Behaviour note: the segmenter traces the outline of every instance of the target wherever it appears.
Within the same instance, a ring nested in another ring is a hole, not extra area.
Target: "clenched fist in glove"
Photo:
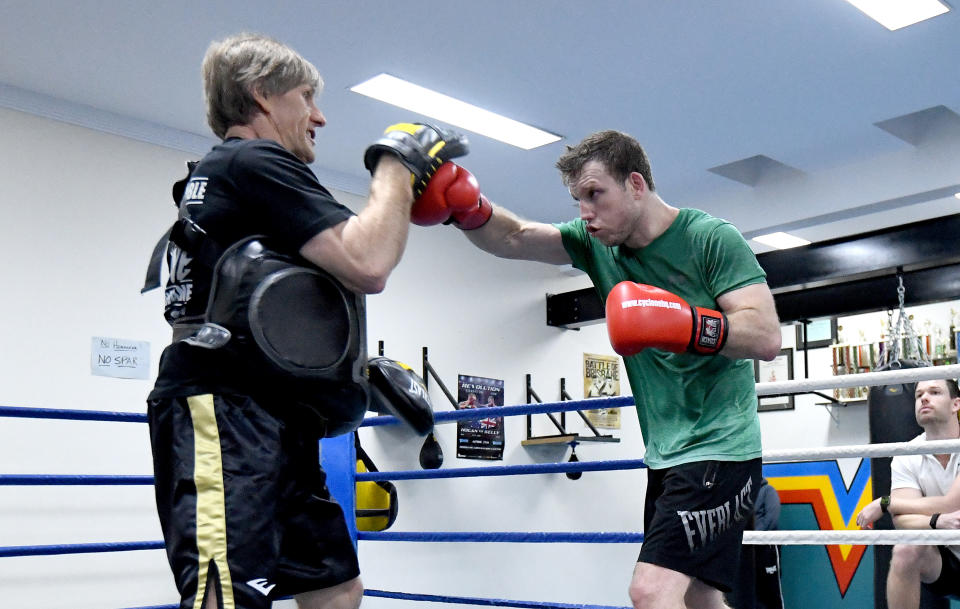
[[[477,202],[468,209],[463,211],[454,210],[451,214],[449,222],[453,224],[462,230],[472,230],[481,227],[489,221],[493,210],[492,206],[486,197],[481,193]]]
[[[633,355],[646,348],[657,348],[677,353],[686,352],[705,355],[717,353],[722,349],[727,338],[728,328],[726,316],[722,312],[701,307],[692,307],[677,295],[653,286],[625,281],[614,286],[606,299],[606,314],[609,337],[614,350],[621,355]]]
[[[373,174],[381,154],[386,153],[394,154],[413,173],[412,182],[415,198],[421,195],[436,172],[444,163],[450,159],[466,155],[469,151],[467,136],[451,131],[420,123],[398,123],[387,128],[381,138],[377,140],[366,149],[364,156],[365,167]]]
[[[421,226],[430,226],[447,222],[454,213],[467,212],[477,207],[480,196],[480,188],[476,179],[470,172],[451,162],[446,162],[438,169],[422,194],[416,198],[411,211],[411,222]]]

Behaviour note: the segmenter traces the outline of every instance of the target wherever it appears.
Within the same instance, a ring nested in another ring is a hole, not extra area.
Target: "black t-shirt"
[[[277,143],[270,140],[230,138],[213,148],[198,164],[187,183],[181,203],[192,219],[223,247],[250,236],[265,235],[284,250],[295,254],[311,238],[323,230],[345,221],[354,214],[338,202],[319,182],[308,166]],[[177,342],[166,348],[161,356],[158,378],[149,399],[213,392],[255,393],[263,382],[255,369],[225,350],[210,350]],[[165,316],[168,322],[201,322],[207,306],[213,269],[191,257],[171,242],[167,251],[169,276],[165,292]]]

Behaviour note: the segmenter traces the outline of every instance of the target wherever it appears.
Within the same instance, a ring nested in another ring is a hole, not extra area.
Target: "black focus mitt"
[[[421,123],[398,123],[388,127],[382,136],[367,148],[364,155],[364,165],[373,174],[381,154],[386,153],[394,154],[413,174],[412,184],[415,198],[420,196],[435,173],[444,162],[468,154],[469,146],[466,136],[456,132]]]
[[[400,362],[384,357],[374,357],[368,361],[368,372],[371,390],[371,409],[381,413],[390,413],[404,421],[420,435],[425,435],[433,429],[434,422],[432,406],[423,380],[408,366]]]

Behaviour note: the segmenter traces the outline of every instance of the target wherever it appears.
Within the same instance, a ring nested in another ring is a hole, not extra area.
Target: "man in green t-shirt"
[[[731,224],[695,209],[676,209],[658,196],[645,152],[635,139],[619,132],[603,130],[569,149],[556,164],[580,210],[580,219],[556,225],[527,221],[482,198],[476,210],[452,213],[452,219],[478,247],[500,257],[572,265],[588,273],[607,308],[607,324],[613,346],[624,357],[645,446],[648,480],[644,516],[645,538],[629,589],[634,608],[725,608],[722,595],[736,582],[743,528],[751,513],[761,477],[761,447],[752,359],[772,360],[781,350],[780,324],[764,273],[742,235]]]

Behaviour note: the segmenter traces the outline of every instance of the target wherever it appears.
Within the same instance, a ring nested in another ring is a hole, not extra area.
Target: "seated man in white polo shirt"
[[[891,494],[874,500],[857,515],[857,525],[868,527],[885,512],[891,513],[895,527],[899,529],[960,529],[960,503],[956,499],[960,487],[950,492],[960,472],[960,454],[950,454],[894,456],[891,465]],[[915,609],[919,607],[922,584],[938,595],[960,598],[960,546],[895,545],[887,581],[887,598],[889,609]],[[960,422],[957,415],[960,410],[960,391],[955,380],[919,381],[916,386],[915,416],[924,433],[916,437],[913,442],[960,439]]]

